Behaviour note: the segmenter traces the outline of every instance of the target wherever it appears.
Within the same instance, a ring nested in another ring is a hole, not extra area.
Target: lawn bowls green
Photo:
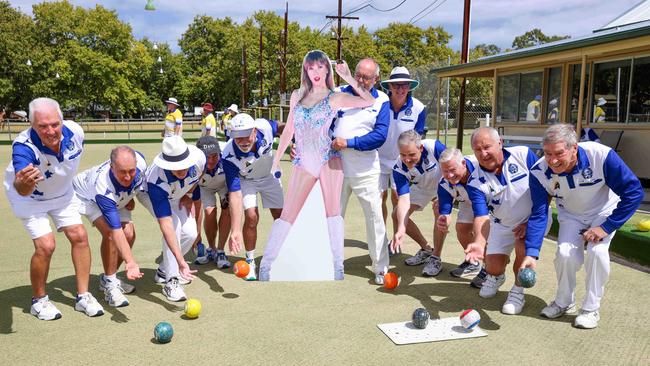
[[[154,336],[157,342],[162,344],[170,342],[173,336],[173,329],[170,323],[166,322],[159,322],[155,327],[154,332]]]
[[[536,282],[536,274],[534,270],[530,268],[522,268],[518,273],[518,280],[522,287],[526,288],[530,288],[534,286]]]
[[[423,308],[417,308],[413,313],[412,317],[412,321],[415,327],[419,329],[424,329],[427,327],[430,316],[427,310]]]

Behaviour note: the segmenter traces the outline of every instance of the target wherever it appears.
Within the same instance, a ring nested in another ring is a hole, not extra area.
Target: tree
[[[569,38],[571,36],[548,36],[543,33],[539,28],[535,28],[521,35],[516,37],[513,41],[512,46],[515,49],[519,49],[526,48],[560,40]]]

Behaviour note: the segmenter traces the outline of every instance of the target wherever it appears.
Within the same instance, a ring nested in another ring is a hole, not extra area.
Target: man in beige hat
[[[226,141],[227,141],[231,138],[230,135],[230,123],[231,119],[239,113],[237,104],[232,104],[226,109],[226,113],[223,115],[222,120],[222,130],[223,130],[226,137]]]
[[[168,137],[176,135],[182,136],[182,131],[183,115],[180,109],[179,110],[180,105],[176,98],[170,98],[164,102],[167,104],[167,114],[165,118],[165,126],[163,132],[163,137]]]

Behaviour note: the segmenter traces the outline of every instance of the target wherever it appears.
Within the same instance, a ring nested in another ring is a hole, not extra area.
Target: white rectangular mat
[[[467,330],[462,327],[458,317],[450,317],[439,319],[430,319],[426,329],[419,329],[415,327],[411,321],[381,324],[376,325],[397,345],[420,343],[469,338],[484,337],[488,334],[477,326],[471,330]]]

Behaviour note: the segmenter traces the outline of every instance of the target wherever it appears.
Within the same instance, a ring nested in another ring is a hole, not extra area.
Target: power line
[[[432,12],[434,11],[446,2],[448,0],[442,0],[442,2],[432,9],[425,14],[420,17],[416,20],[411,23],[412,24],[414,24],[428,15]]]
[[[440,0],[435,0],[433,1],[419,12],[410,18],[412,19],[409,20],[409,24],[412,24],[413,19],[414,19],[424,12]]]
[[[358,6],[359,8],[360,9],[356,9],[350,10],[343,15],[346,16],[352,13],[357,11],[366,6],[372,1],[365,1],[365,3],[366,4],[362,5],[363,3],[354,6]],[[328,20],[321,28],[318,33],[321,34],[325,28],[326,28],[334,21],[332,20]]]
[[[357,8],[353,10],[348,11],[344,16],[346,16],[354,13],[369,7],[377,11],[384,12],[389,12],[394,10],[398,8],[403,5],[406,1],[407,0],[402,0],[400,3],[393,7],[388,9],[381,9],[377,8],[371,4],[371,1],[367,1],[366,5],[361,6],[361,5]],[[332,23],[332,20],[331,20],[325,24],[321,29],[319,32],[319,34],[328,26]]]

